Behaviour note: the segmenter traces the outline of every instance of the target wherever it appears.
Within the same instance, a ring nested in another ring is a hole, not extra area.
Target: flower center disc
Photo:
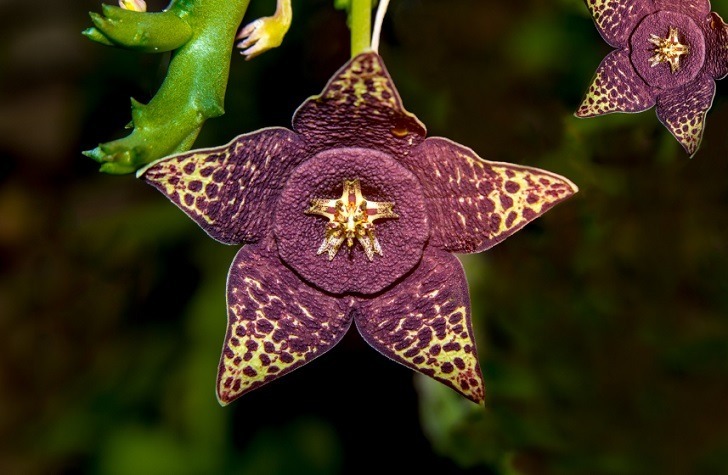
[[[347,293],[370,294],[383,290],[412,269],[420,260],[424,246],[429,236],[429,226],[420,184],[414,175],[386,154],[368,149],[344,148],[322,152],[295,169],[285,186],[276,208],[274,231],[281,259],[310,283],[328,292],[336,294]]]
[[[307,213],[323,216],[329,219],[324,240],[318,250],[317,254],[328,253],[329,260],[333,259],[345,240],[349,249],[353,247],[355,238],[362,246],[368,259],[372,261],[375,254],[383,255],[381,247],[375,233],[373,222],[378,219],[387,218],[399,218],[393,211],[394,202],[378,202],[368,201],[363,197],[359,180],[343,180],[343,191],[340,199],[313,199]]]
[[[639,74],[650,86],[662,88],[672,88],[680,86],[690,81],[696,77],[702,68],[705,60],[705,37],[703,31],[691,17],[675,12],[661,11],[646,17],[637,27],[630,40],[632,63]]]

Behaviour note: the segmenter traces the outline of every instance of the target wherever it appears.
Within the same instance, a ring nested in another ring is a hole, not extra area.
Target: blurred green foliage
[[[214,379],[225,326],[225,276],[236,249],[212,241],[163,197],[132,178],[100,175],[80,151],[122,131],[128,116],[128,97],[151,98],[164,75],[165,59],[92,45],[79,34],[98,2],[9,1],[0,7],[0,197],[0,474],[90,473],[109,474],[326,474],[398,471],[435,473],[538,474],[712,474],[728,472],[728,139],[728,84],[720,82],[701,151],[690,161],[652,112],[581,120],[571,116],[608,46],[601,40],[580,0],[502,2],[475,0],[399,0],[391,4],[381,51],[407,106],[427,124],[431,135],[446,136],[473,148],[485,158],[542,167],[567,176],[581,187],[580,193],[499,246],[483,254],[463,257],[471,285],[474,322],[488,392],[484,411],[444,387],[412,377],[412,372],[380,357],[353,333],[328,355],[223,409],[214,400]],[[309,0],[295,3],[296,15],[285,45],[250,62],[233,59],[224,117],[207,122],[197,145],[218,145],[243,132],[270,125],[286,125],[301,100],[321,90],[328,77],[349,57],[345,13],[334,9],[330,0]],[[276,2],[252,1],[247,20],[270,14]],[[712,7],[728,16],[728,0],[719,0]],[[163,2],[149,2],[150,10],[163,8]]]

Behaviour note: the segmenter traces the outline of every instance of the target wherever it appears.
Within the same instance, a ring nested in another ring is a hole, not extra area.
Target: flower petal
[[[399,95],[380,57],[372,51],[358,55],[351,60],[331,78],[321,94],[310,98],[301,105],[294,115],[293,129],[301,134],[313,153],[326,149],[345,147],[357,147],[370,148],[396,155],[405,154],[424,139],[426,132],[424,125],[413,115],[404,109]]]
[[[361,335],[371,346],[389,358],[446,384],[476,403],[482,404],[484,400],[484,386],[481,371],[479,366],[471,322],[469,294],[464,272],[457,258],[445,252],[431,248],[426,251],[421,263],[410,276],[394,287],[375,298],[358,300],[354,319]]]
[[[710,13],[711,6],[709,0],[654,0],[654,4],[658,10],[671,10],[689,15],[696,19],[700,19]]]
[[[305,364],[329,350],[343,337],[351,324],[351,314],[346,304],[348,299],[338,299],[325,294],[307,285],[296,275],[281,263],[272,244],[264,242],[242,248],[235,257],[228,278],[228,327],[219,367],[217,382],[217,393],[220,404],[228,404],[243,394],[259,387]]]
[[[705,21],[704,28],[706,32],[706,57],[705,66],[707,73],[711,75],[714,79],[723,79],[728,73],[728,49],[724,45],[728,44],[728,28],[721,16],[713,11]]]
[[[677,139],[688,154],[693,155],[698,151],[703,134],[706,114],[711,107],[716,90],[715,81],[709,76],[705,75],[679,88],[664,92],[658,97],[656,111],[659,119]]]
[[[615,50],[606,56],[598,68],[591,85],[575,115],[581,118],[592,117],[615,112],[639,112],[651,108],[655,103],[655,95],[652,90],[636,72],[629,58],[629,52],[625,50]]]
[[[420,180],[423,185],[426,207],[429,211],[431,222],[431,244],[451,252],[467,253],[483,251],[497,244],[511,235],[558,203],[574,194],[579,188],[564,177],[539,169],[511,164],[482,160],[473,150],[443,138],[429,138],[409,156],[401,160]]]
[[[651,0],[587,0],[587,6],[591,13],[598,31],[606,42],[615,47],[625,47],[631,33],[639,21],[646,15],[654,11],[654,7]]]
[[[272,210],[290,171],[306,159],[298,136],[286,128],[269,128],[239,136],[225,146],[207,149],[193,150],[156,161],[139,172],[139,176],[160,191],[195,221],[214,239],[230,244],[257,241],[266,235],[272,223],[273,214]]]

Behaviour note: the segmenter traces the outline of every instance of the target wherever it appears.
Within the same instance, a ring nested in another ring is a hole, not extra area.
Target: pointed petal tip
[[[225,407],[229,405],[233,400],[232,399],[230,400],[226,399],[224,395],[220,393],[219,388],[219,380],[217,384],[218,388],[216,391],[216,398],[218,403],[221,407]]]

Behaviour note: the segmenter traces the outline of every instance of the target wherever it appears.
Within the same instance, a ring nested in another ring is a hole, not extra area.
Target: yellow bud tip
[[[147,6],[144,0],[119,0],[119,6],[123,9],[139,12],[147,12]]]

